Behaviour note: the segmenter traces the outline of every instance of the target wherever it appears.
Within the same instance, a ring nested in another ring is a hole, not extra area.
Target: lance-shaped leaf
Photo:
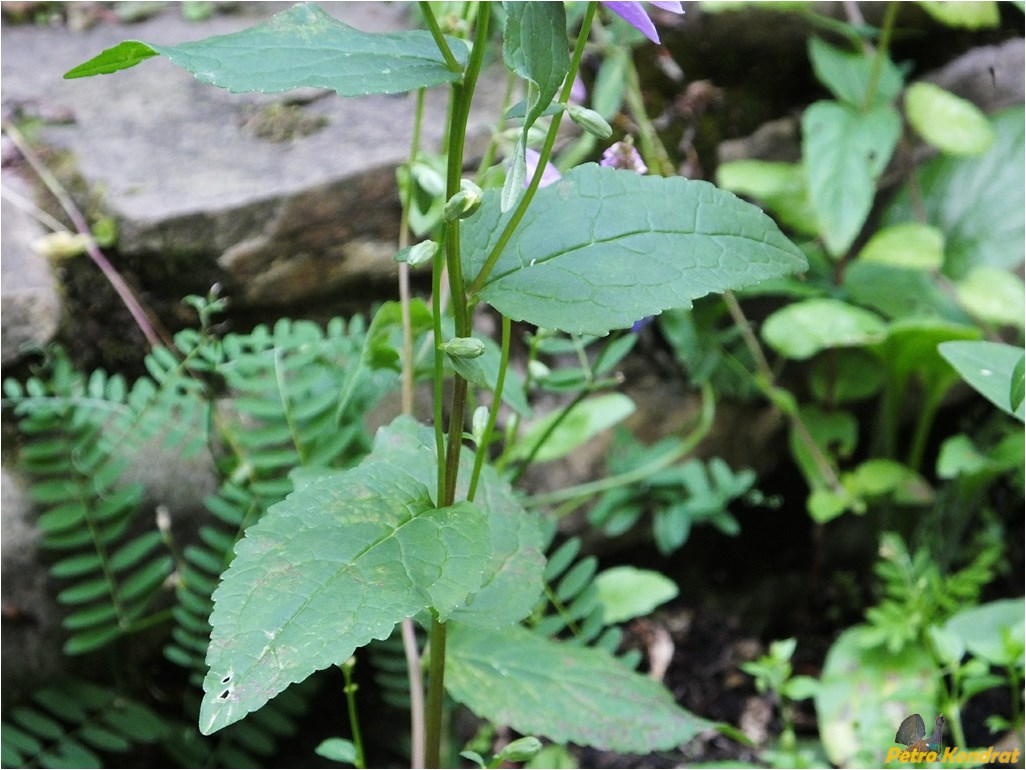
[[[385,638],[396,623],[431,606],[443,620],[480,585],[488,554],[489,531],[481,510],[468,502],[436,510],[423,483],[386,462],[367,462],[355,469],[302,480],[284,501],[271,507],[260,522],[249,528],[213,597],[212,632],[199,728],[207,734],[235,722],[285,689],[316,671],[346,660],[356,649],[374,639]]]
[[[428,31],[408,31],[387,34],[363,32],[338,21],[313,4],[300,4],[258,25],[239,32],[166,47],[137,41],[125,41],[65,73],[65,79],[105,74],[128,68],[159,54],[192,73],[198,80],[236,92],[279,92],[301,87],[328,88],[343,96],[397,93],[454,82],[463,74],[449,69]],[[467,57],[466,45],[453,38],[446,38],[462,69]]]
[[[541,533],[537,516],[524,510],[510,486],[490,466],[484,465],[474,503],[486,513],[490,539],[490,556],[484,570],[481,586],[465,605],[455,609],[451,617],[465,624],[495,628],[507,626],[526,617],[537,604],[542,588],[542,574],[545,563]],[[371,457],[407,470],[429,488],[435,484],[436,453],[433,430],[408,417],[400,417],[377,435]],[[456,491],[458,500],[466,497],[473,464],[472,452],[463,452]]]
[[[835,256],[843,254],[852,244],[864,225],[873,204],[876,180],[886,167],[900,134],[902,120],[892,106],[880,105],[864,113],[834,102],[820,101],[807,108],[802,120],[803,152],[808,180],[809,199],[818,217],[827,249]]]
[[[623,752],[646,752],[678,746],[715,725],[678,707],[667,690],[654,681],[631,670],[602,650],[556,642],[518,626],[494,632],[453,624],[449,627],[446,687],[451,696],[494,724],[509,725],[521,733],[547,737],[558,743],[570,742]]]
[[[636,320],[675,307],[689,307],[692,300],[710,293],[736,289],[807,268],[805,257],[761,210],[708,183],[680,178],[644,177],[634,173],[587,164],[571,170],[563,180],[539,190],[512,240],[506,245],[481,288],[480,298],[511,318],[573,333],[604,335],[612,329],[630,327]],[[463,222],[463,264],[465,276],[477,276],[510,216],[501,213],[497,194],[487,194],[479,212]]]

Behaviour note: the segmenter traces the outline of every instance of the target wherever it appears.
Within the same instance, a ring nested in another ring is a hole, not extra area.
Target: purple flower
[[[661,43],[658,34],[642,2],[611,1],[602,2],[610,10],[620,16],[626,21],[637,29],[654,43]],[[657,7],[665,11],[677,14],[683,14],[684,10],[680,2],[669,0],[649,0],[649,4]]]
[[[605,150],[600,165],[635,172],[642,175],[647,173],[648,169],[637,150],[631,141],[621,141],[615,143]]]
[[[524,187],[528,186],[536,171],[540,155],[537,151],[527,148],[525,153],[526,157],[527,175],[525,180]],[[543,187],[560,180],[562,177],[557,168],[550,161],[546,166],[539,185]]]

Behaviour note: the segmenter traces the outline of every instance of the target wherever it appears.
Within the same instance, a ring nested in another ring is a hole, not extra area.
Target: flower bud
[[[473,337],[456,337],[440,345],[440,349],[447,354],[453,357],[471,359],[481,356],[485,350],[485,344],[480,340]]]
[[[612,128],[604,118],[596,111],[573,104],[569,104],[566,108],[571,119],[589,133],[601,139],[608,139],[612,134]]]
[[[476,445],[481,446],[484,440],[484,437],[488,422],[490,409],[482,405],[476,408],[472,416],[471,429],[471,435]]]
[[[536,737],[528,736],[516,740],[510,743],[500,752],[499,756],[502,760],[510,762],[525,762],[534,758],[543,748],[541,743]]]
[[[433,241],[424,241],[413,246],[407,247],[399,251],[395,256],[395,262],[406,262],[410,268],[417,268],[430,262],[434,257],[437,252],[439,247],[437,243]]]
[[[537,381],[546,379],[551,373],[550,368],[544,363],[535,359],[533,359],[528,362],[528,370],[531,378]]]
[[[448,223],[468,217],[474,213],[480,206],[482,194],[481,189],[468,180],[461,180],[461,190],[449,199],[443,208],[443,220]]]

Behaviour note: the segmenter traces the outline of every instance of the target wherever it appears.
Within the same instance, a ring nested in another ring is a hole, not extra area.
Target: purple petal
[[[677,0],[649,0],[649,4],[658,8],[664,11],[676,14],[683,14],[684,10],[682,3]]]
[[[570,102],[581,105],[585,104],[587,97],[587,91],[584,83],[578,73],[573,83],[570,96]]]
[[[659,37],[654,25],[648,16],[641,2],[629,2],[614,0],[610,0],[603,3],[609,10],[615,13],[637,29],[654,43],[660,43]]]
[[[525,152],[527,171],[527,175],[524,186],[528,186],[536,171],[540,155],[537,151],[527,148]],[[540,186],[543,187],[558,181],[562,178],[560,173],[556,167],[551,163],[547,163],[540,182]]]

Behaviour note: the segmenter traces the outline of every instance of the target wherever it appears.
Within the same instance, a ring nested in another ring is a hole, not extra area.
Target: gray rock
[[[63,669],[61,612],[50,591],[46,566],[39,559],[39,534],[33,523],[34,517],[32,506],[20,480],[5,469],[0,469],[0,554],[2,595],[2,654],[4,663],[0,681],[5,707],[31,687],[52,677]]]
[[[368,277],[392,277],[399,208],[394,173],[410,152],[415,94],[344,99],[304,89],[287,95],[235,94],[203,84],[161,56],[110,76],[63,81],[62,73],[127,37],[164,45],[236,31],[253,25],[290,4],[254,3],[241,5],[237,14],[216,16],[200,24],[188,23],[172,8],[136,26],[99,24],[80,34],[41,26],[17,26],[3,29],[5,100],[32,99],[42,94],[75,115],[75,124],[46,126],[40,138],[52,147],[70,152],[85,189],[100,196],[103,208],[119,222],[119,251],[139,263],[153,262],[149,285],[161,281],[160,262],[165,262],[168,281],[185,266],[202,274],[190,290],[221,280],[239,305],[279,306],[326,294]],[[393,31],[409,27],[410,4],[370,3],[323,3],[325,11],[360,29]],[[503,96],[504,76],[497,68],[482,76],[478,109],[470,119],[468,154],[482,151]],[[423,147],[436,148],[442,135],[449,89],[435,88],[427,92]],[[289,126],[272,125],[278,117]]]
[[[985,112],[991,113],[1007,107],[1023,103],[1026,92],[1024,85],[1024,46],[1026,42],[1023,38],[1013,38],[999,45],[974,48],[923,79],[937,85],[973,103]]]
[[[45,233],[44,229],[31,217],[8,200],[6,194],[0,206],[0,296],[0,356],[4,365],[17,360],[23,348],[43,346],[52,339],[59,325],[61,314],[61,305],[52,268],[46,258],[32,251],[31,242]],[[2,176],[4,190],[30,201],[33,195],[28,185],[15,174],[5,170]]]

